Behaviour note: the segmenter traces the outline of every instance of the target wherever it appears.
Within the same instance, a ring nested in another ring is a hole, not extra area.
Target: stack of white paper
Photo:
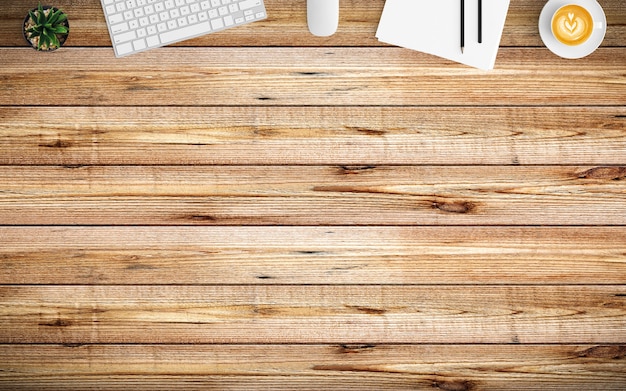
[[[465,33],[464,52],[461,51],[460,29],[461,11],[460,0],[386,0],[376,36],[382,42],[427,53],[485,70],[493,69],[495,64],[498,49],[508,10],[510,0],[483,0],[482,9],[482,43],[478,43],[478,0],[465,0]]]

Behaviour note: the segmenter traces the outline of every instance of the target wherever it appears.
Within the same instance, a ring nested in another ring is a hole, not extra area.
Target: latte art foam
[[[573,46],[582,44],[590,37],[593,30],[593,20],[589,12],[584,8],[577,5],[571,4],[564,6],[557,10],[552,19],[552,31],[555,37],[561,42],[567,45]]]

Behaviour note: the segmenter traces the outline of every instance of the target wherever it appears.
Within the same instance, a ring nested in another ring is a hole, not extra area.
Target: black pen
[[[478,0],[478,43],[482,43],[482,0]]]
[[[463,54],[464,46],[464,38],[465,22],[464,24],[465,16],[465,1],[461,0],[461,15],[460,24],[461,28],[460,37],[461,43],[460,41],[461,51]]]

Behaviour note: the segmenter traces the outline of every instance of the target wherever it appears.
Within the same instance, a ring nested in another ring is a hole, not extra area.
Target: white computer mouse
[[[339,19],[339,0],[307,0],[307,21],[309,30],[313,35],[320,36],[329,36],[333,34],[337,31]]]

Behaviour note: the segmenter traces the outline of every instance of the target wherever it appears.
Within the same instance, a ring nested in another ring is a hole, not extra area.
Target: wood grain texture
[[[65,87],[55,90],[54,105],[194,106],[305,105],[483,105],[500,106],[523,105],[623,105],[626,100],[626,76],[623,65],[626,61],[626,48],[601,48],[583,62],[573,62],[561,59],[544,49],[506,48],[500,50],[496,69],[490,72],[477,70],[420,53],[398,48],[265,48],[164,48],[121,59],[114,58],[109,49],[65,49],[55,54],[55,63],[43,62],[24,67],[24,63],[31,63],[32,49],[0,48],[4,71],[0,81],[0,105],[50,105],[50,97],[39,91],[45,80],[55,79],[57,84]],[[72,64],[73,72],[64,72],[68,64]]]
[[[384,0],[341,0],[340,30],[330,38],[312,37],[306,30],[305,0],[266,0],[269,19],[123,59],[114,59],[99,0],[54,0],[69,13],[72,32],[65,48],[45,55],[27,48],[19,30],[26,10],[36,4],[21,0],[2,0],[0,14],[0,390],[204,389],[227,390],[293,389],[312,390],[624,390],[626,380],[626,4],[621,0],[599,0],[607,14],[608,30],[601,48],[583,60],[562,60],[543,46],[536,25],[545,0],[512,0],[495,69],[487,73],[417,52],[381,44],[374,37]]]
[[[340,2],[340,19],[338,32],[330,37],[320,38],[311,36],[306,26],[306,0],[265,0],[268,16],[267,20],[219,33],[212,34],[176,44],[178,46],[353,46],[381,46],[375,35],[385,0],[344,0]],[[99,0],[57,0],[53,2],[69,14],[72,32],[66,44],[70,47],[97,46],[111,46],[110,40]],[[543,46],[536,26],[545,0],[512,0],[501,42],[501,46]],[[1,45],[20,46],[26,45],[18,27],[22,22],[28,9],[34,5],[18,0],[3,0],[3,5],[0,9],[0,41]],[[607,16],[608,31],[602,46],[624,46],[626,9],[622,0],[600,0]]]
[[[62,225],[75,224],[98,225],[420,225],[509,225],[532,224],[557,225],[626,225],[626,167],[512,166],[481,167],[476,166],[131,166],[6,166],[0,173],[0,225]]]
[[[263,164],[331,164],[354,165],[407,164],[485,164],[489,165],[560,164],[620,165],[626,162],[626,106],[595,107],[363,107],[134,107],[121,109],[117,107],[22,107],[0,106],[0,141],[3,145],[0,164],[112,165],[119,164]]]
[[[622,227],[558,227],[554,228],[510,227],[60,227],[52,229],[41,227],[0,227],[0,237],[4,239],[0,252],[0,284],[291,284],[457,284],[461,285],[484,284],[623,284],[626,279],[626,229]]]
[[[343,390],[375,389],[380,390],[543,390],[547,388],[558,390],[587,389],[622,390],[626,380],[625,345],[404,345],[336,344],[332,345],[48,345],[0,345],[0,389],[26,390],[37,389],[89,390],[96,389],[127,390],[129,386],[139,390],[205,389],[254,390],[260,389]]]
[[[626,337],[626,285],[586,286],[441,286],[338,286],[298,285],[260,286],[256,285],[180,286],[46,286],[0,286],[0,343],[302,343],[474,343],[622,343]]]

